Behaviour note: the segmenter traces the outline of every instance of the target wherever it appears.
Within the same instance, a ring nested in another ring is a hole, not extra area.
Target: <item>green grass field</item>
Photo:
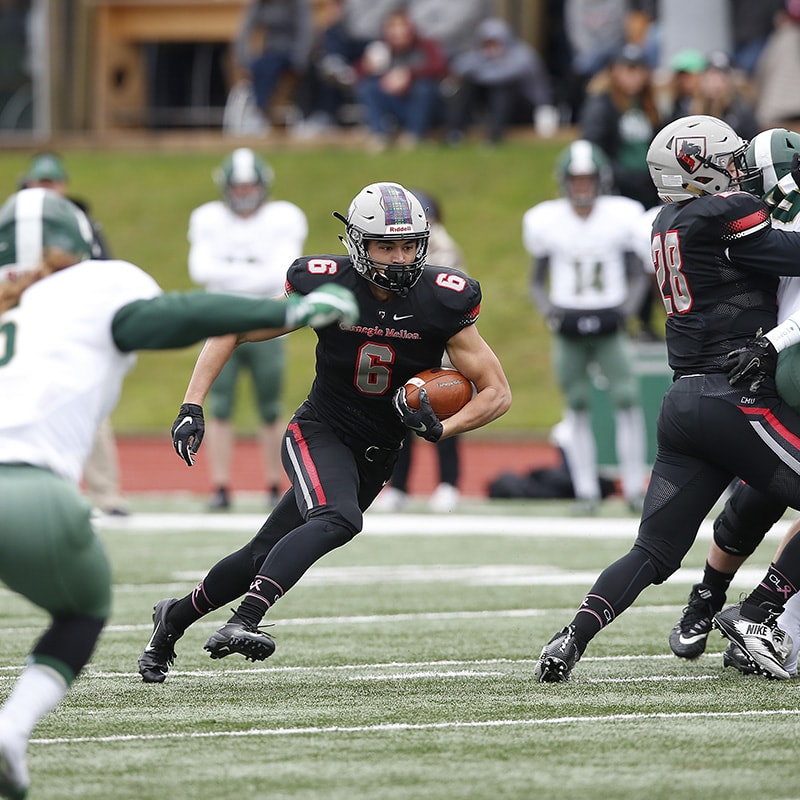
[[[711,529],[705,526],[683,569],[663,586],[649,588],[625,614],[595,640],[568,684],[540,685],[533,680],[534,658],[550,635],[567,622],[599,570],[629,548],[638,522],[610,501],[595,520],[574,520],[560,503],[476,504],[459,516],[385,515],[370,511],[362,535],[316,564],[270,615],[278,650],[270,660],[254,665],[236,656],[212,662],[201,648],[208,634],[228,616],[222,609],[192,628],[180,642],[174,671],[163,685],[142,684],[135,663],[149,636],[152,602],[187,592],[215,560],[246,541],[262,520],[257,512],[221,517],[194,513],[201,501],[185,499],[143,501],[129,520],[102,523],[101,531],[115,566],[115,612],[88,669],[59,708],[36,729],[30,751],[34,800],[138,800],[154,798],[241,798],[427,800],[546,797],[639,800],[643,798],[798,798],[795,740],[800,732],[800,683],[747,678],[721,667],[722,639],[713,633],[706,656],[684,664],[669,653],[667,638],[703,562]],[[0,697],[8,690],[45,618],[21,599],[4,590],[0,622]],[[732,600],[760,578],[782,530],[771,535],[731,589]]]
[[[531,205],[558,194],[553,175],[554,162],[568,139],[539,142],[511,141],[493,150],[474,143],[457,149],[428,144],[411,153],[391,152],[369,157],[358,146],[309,148],[267,144],[258,149],[275,168],[274,197],[298,203],[310,220],[306,252],[345,252],[337,238],[343,226],[331,216],[334,210],[346,213],[349,201],[365,184],[378,180],[396,180],[412,188],[419,187],[439,197],[447,227],[462,246],[470,273],[480,280],[485,295],[478,327],[504,363],[516,399],[511,411],[481,434],[544,436],[560,417],[561,399],[551,373],[548,332],[528,296],[530,264],[521,239],[521,217]],[[186,235],[190,212],[198,204],[218,197],[211,173],[238,141],[220,139],[218,146],[170,148],[154,139],[152,147],[129,151],[84,147],[62,150],[70,178],[70,192],[90,203],[92,213],[102,224],[115,255],[143,266],[166,290],[190,288],[187,264],[188,246]],[[198,347],[174,352],[142,354],[112,419],[119,433],[161,432],[170,426],[183,395]],[[303,330],[289,337],[290,357],[285,408],[290,412],[304,399],[313,376],[313,334]],[[0,152],[0,185],[13,192],[28,163],[32,151]],[[241,387],[236,419],[241,430],[253,432],[257,424],[248,386]]]

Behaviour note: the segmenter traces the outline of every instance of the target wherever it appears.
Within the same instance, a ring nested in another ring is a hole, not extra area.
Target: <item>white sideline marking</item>
[[[614,722],[639,722],[647,720],[728,719],[797,715],[800,708],[722,712],[695,712],[614,714],[597,716],[570,716],[550,718],[502,719],[477,721],[458,721],[423,723],[384,723],[372,725],[336,726],[266,729],[253,729],[237,731],[197,732],[115,735],[91,737],[77,737],[35,738],[30,740],[32,744],[40,745],[170,740],[317,735],[345,733],[382,733],[400,731],[417,731],[546,726]]]
[[[633,517],[594,517],[590,518],[487,515],[479,514],[465,515],[395,514],[373,513],[368,511],[364,516],[364,526],[361,535],[379,536],[390,535],[416,536],[491,535],[531,537],[556,537],[634,539],[640,521]],[[267,517],[261,514],[232,514],[223,516],[205,513],[134,513],[129,518],[101,517],[94,521],[99,530],[122,531],[135,535],[148,535],[153,532],[243,532],[255,535]],[[780,520],[771,530],[767,537],[782,537],[792,520]],[[704,521],[697,538],[711,539],[713,519]]]

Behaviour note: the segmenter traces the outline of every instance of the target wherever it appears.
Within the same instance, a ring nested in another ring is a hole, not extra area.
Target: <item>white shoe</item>
[[[409,499],[407,493],[390,486],[384,488],[372,504],[371,508],[377,511],[388,512],[394,512],[401,511],[408,505]]]
[[[26,797],[29,786],[29,775],[26,758],[27,740],[9,729],[0,727],[0,797],[10,798],[14,800],[21,800]]]
[[[439,513],[450,513],[454,511],[458,505],[460,497],[460,493],[453,485],[445,483],[441,483],[430,497],[430,507],[432,511]]]

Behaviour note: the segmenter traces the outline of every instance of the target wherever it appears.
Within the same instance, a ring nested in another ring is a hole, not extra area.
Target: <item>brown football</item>
[[[434,412],[441,421],[460,411],[473,396],[473,385],[464,375],[453,368],[435,367],[423,371],[409,379],[405,385],[407,404],[414,409],[419,409],[419,388],[425,388],[430,402]]]

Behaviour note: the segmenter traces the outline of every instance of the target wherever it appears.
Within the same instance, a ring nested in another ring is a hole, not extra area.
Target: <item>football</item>
[[[473,396],[473,385],[464,375],[452,368],[436,367],[422,371],[411,378],[405,383],[407,404],[413,409],[419,409],[419,388],[425,388],[432,408],[434,412],[441,421],[460,411]]]

